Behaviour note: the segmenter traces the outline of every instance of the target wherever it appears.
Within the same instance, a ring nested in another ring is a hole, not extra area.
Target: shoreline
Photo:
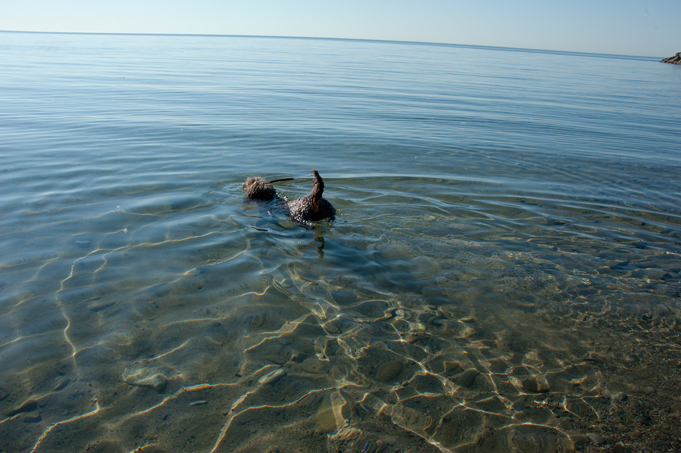
[[[681,52],[677,52],[674,56],[662,59],[660,62],[673,64],[680,65],[681,65]]]

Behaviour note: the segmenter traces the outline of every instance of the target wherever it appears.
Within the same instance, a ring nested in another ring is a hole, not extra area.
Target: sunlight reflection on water
[[[120,56],[108,70],[97,63],[71,81],[63,72],[42,88],[38,72],[26,83],[36,103],[68,86],[53,116],[29,104],[9,116],[4,135],[10,153],[3,153],[0,282],[0,430],[4,436],[0,449],[19,451],[276,451],[290,451],[293,444],[309,451],[571,451],[579,436],[601,425],[623,393],[647,394],[647,375],[638,367],[678,333],[681,256],[678,170],[673,143],[661,148],[652,130],[665,127],[664,114],[633,132],[635,145],[656,142],[656,151],[646,158],[609,154],[622,143],[615,135],[621,123],[593,125],[593,114],[610,115],[620,104],[585,107],[591,98],[585,95],[552,107],[531,102],[578,80],[579,67],[559,82],[548,71],[540,88],[484,69],[491,50],[403,47],[429,67],[442,56],[459,58],[439,68],[450,78],[408,88],[424,73],[392,47],[380,75],[354,69],[366,90],[348,84],[349,68],[334,76],[329,46],[347,46],[357,64],[369,65],[378,44],[304,42],[305,51],[319,56],[317,73],[305,72],[306,84],[285,86],[297,73],[258,41],[236,40],[229,62],[252,76],[263,62],[244,60],[250,45],[265,53],[280,73],[224,82],[225,61],[201,62],[196,70],[209,86],[196,85],[191,71],[166,74],[177,62],[159,57],[147,68]],[[245,201],[240,184],[247,175],[297,178],[276,185],[281,196],[290,199],[309,193],[311,166],[320,169],[338,218],[309,227],[294,224],[272,204]],[[529,97],[508,98],[497,111],[478,75],[496,77],[501,89],[522,88]],[[143,37],[95,37],[93,42],[127,49]],[[94,49],[72,37],[59,38],[76,42],[86,56],[63,51],[73,64],[93,58]],[[641,62],[603,60],[582,67],[624,65],[645,73]],[[222,96],[221,86],[237,98],[236,104],[211,104],[211,95]],[[219,40],[194,42],[209,56],[219,55]],[[137,80],[134,85],[121,85],[114,70],[126,67]],[[439,107],[458,91],[459,108],[444,113]],[[517,65],[538,64],[539,56],[522,54]],[[47,37],[11,36],[17,46]],[[22,105],[21,96],[14,94],[2,112]],[[390,140],[387,134],[391,121],[405,125]],[[338,123],[316,117],[323,105]],[[279,117],[291,108],[297,124]],[[353,117],[354,109],[371,111],[367,118]],[[493,128],[497,147],[483,135]],[[576,109],[560,126],[555,118]],[[138,104],[135,93],[153,98]],[[312,102],[291,102],[295,94]],[[118,103],[103,107],[107,95]],[[574,138],[581,134],[598,146]],[[409,69],[401,79],[395,68]]]

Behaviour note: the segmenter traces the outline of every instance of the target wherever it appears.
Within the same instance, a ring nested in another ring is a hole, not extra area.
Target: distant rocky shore
[[[661,62],[681,65],[681,52],[677,52],[674,56],[662,59]]]

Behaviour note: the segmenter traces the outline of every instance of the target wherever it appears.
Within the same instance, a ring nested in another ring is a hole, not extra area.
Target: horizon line
[[[596,57],[600,56],[645,59],[664,58],[656,56],[648,56],[617,54],[608,54],[591,52],[530,48],[495,46],[468,44],[446,43],[423,41],[411,41],[382,39],[358,38],[320,37],[292,36],[262,35],[243,35],[187,33],[154,33],[132,32],[89,32],[67,31],[43,31],[21,30],[0,30],[0,33],[52,34],[97,35],[132,36],[162,36],[195,37],[238,38],[294,39],[306,40],[353,41],[362,42],[366,42],[437,46],[443,46],[488,49],[499,49],[513,51],[522,51],[526,52],[576,54]]]

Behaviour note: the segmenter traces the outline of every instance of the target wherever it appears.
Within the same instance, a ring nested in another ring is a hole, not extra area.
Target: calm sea
[[[618,397],[645,385],[644,359],[679,344],[681,243],[681,68],[647,58],[412,43],[236,37],[0,33],[0,452],[147,452],[358,451],[367,452],[570,451],[589,430],[597,432]],[[247,176],[296,179],[275,184],[282,199],[309,194],[313,167],[326,179],[325,197],[337,208],[337,218],[312,225],[294,224],[273,205],[247,201],[240,185]]]

